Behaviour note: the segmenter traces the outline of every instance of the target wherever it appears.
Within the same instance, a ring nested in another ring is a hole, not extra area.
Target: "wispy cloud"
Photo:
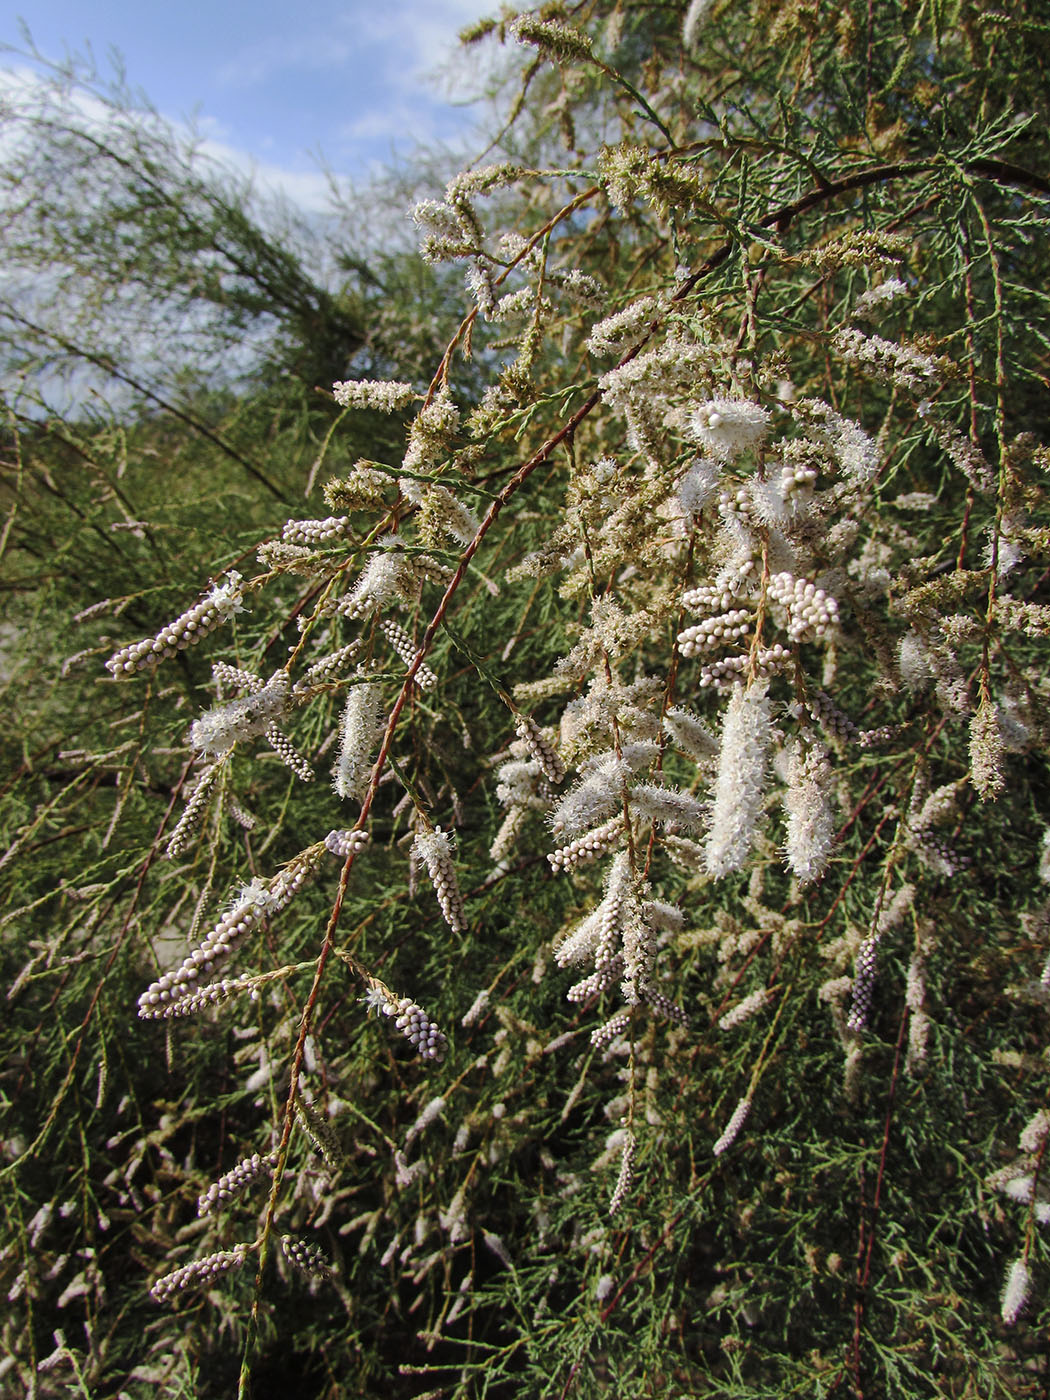
[[[249,43],[233,54],[217,69],[218,80],[232,87],[258,86],[286,74],[364,68],[374,75],[377,71],[403,89],[415,86],[448,58],[455,47],[458,29],[484,14],[489,7],[480,0],[388,0],[379,5],[342,5],[304,20],[300,13],[285,32],[272,34]]]

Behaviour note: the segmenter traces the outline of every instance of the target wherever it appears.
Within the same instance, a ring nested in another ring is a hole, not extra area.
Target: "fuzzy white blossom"
[[[351,686],[342,715],[339,753],[333,777],[333,787],[340,798],[360,798],[364,796],[371,770],[375,749],[383,732],[382,689],[378,682],[367,681]]]
[[[889,278],[878,285],[869,289],[859,297],[853,309],[853,317],[864,319],[875,319],[886,308],[901,297],[908,295],[909,290],[906,283],[898,278]]]
[[[741,868],[747,860],[763,808],[764,787],[771,736],[770,705],[765,684],[759,683],[748,689],[735,687],[724,717],[712,815],[705,851],[708,873],[717,877]]]
[[[785,852],[788,866],[803,885],[814,883],[824,873],[833,845],[835,832],[834,812],[831,803],[831,784],[832,772],[825,747],[819,742],[806,749],[797,741],[790,746],[788,753],[788,783],[784,798],[787,817]]]
[[[1001,1316],[1005,1324],[1012,1325],[1018,1320],[1026,1305],[1030,1294],[1031,1284],[1031,1276],[1026,1262],[1023,1256],[1017,1258],[1012,1265],[1004,1285],[1001,1302]]]
[[[334,383],[332,391],[336,402],[344,408],[367,409],[388,413],[408,408],[418,396],[410,383],[394,381],[359,380]]]
[[[747,399],[715,398],[694,411],[689,420],[689,427],[692,437],[706,450],[722,460],[728,460],[762,444],[768,433],[770,416],[769,411]]]

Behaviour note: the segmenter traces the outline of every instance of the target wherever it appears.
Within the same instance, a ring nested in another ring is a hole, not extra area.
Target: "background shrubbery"
[[[105,1396],[1040,1396],[1048,1393],[1046,1098],[1047,562],[1047,25],[1035,3],[715,3],[669,6],[588,1],[476,27],[466,42],[504,47],[501,130],[481,174],[397,180],[431,258],[363,237],[360,210],[317,230],[265,206],[124,100],[89,118],[59,86],[11,110],[0,363],[4,369],[1,915],[2,1255],[0,1391]],[[786,640],[768,586],[779,570],[817,579],[837,600],[841,626],[805,637],[769,680],[774,750],[827,748],[835,841],[823,879],[808,885],[785,865],[784,762],[768,778],[746,862],[714,879],[704,823],[691,858],[623,780],[621,834],[638,891],[682,909],[681,926],[655,934],[650,990],[685,1009],[687,1025],[638,1005],[609,1049],[590,1034],[623,1008],[618,975],[601,995],[571,1003],[556,948],[601,900],[610,859],[553,875],[546,854],[560,844],[537,768],[513,845],[489,854],[505,816],[515,710],[534,715],[576,778],[595,754],[664,736],[641,779],[685,790],[719,823],[717,765],[669,739],[666,710],[692,709],[718,744],[731,691],[698,683],[710,655],[683,654],[684,595],[748,557],[753,562],[740,679],[760,688],[759,647]],[[359,817],[330,787],[352,667],[281,720],[319,777],[302,784],[260,738],[237,745],[197,838],[172,860],[163,852],[201,766],[186,738],[193,719],[218,703],[211,663],[292,676],[357,635],[400,722],[366,796],[369,845],[355,858],[336,914],[337,860],[216,975],[282,973],[189,1020],[136,1020],[139,993],[202,941],[233,893]],[[180,614],[231,568],[248,580],[243,614],[161,667],[114,683],[105,658]],[[443,566],[409,595],[351,620],[328,610],[387,546]],[[408,846],[429,820],[452,832],[468,927],[450,931]],[[767,443],[724,453],[704,501],[700,413],[725,399],[765,411]],[[377,981],[424,1006],[450,1041],[442,1063],[426,1063],[364,999]],[[246,1266],[158,1307],[147,1291],[159,1276],[242,1242],[260,1246]],[[280,1150],[279,1180],[198,1219],[196,1198],[243,1157]],[[339,407],[333,381],[407,381],[414,409],[391,415]],[[300,559],[274,545],[286,520],[348,514],[339,538]],[[409,630],[438,683],[414,686],[377,625],[382,614]],[[284,1233],[319,1246],[334,1276],[306,1280],[276,1245]],[[449,533],[445,488],[485,524],[476,551]],[[814,471],[797,510],[769,494],[783,462]],[[445,440],[417,425],[447,390],[461,417]],[[1027,1309],[1002,1308],[1003,1282],[1019,1258],[1031,1279]],[[636,1139],[632,1184],[610,1216],[628,1124]],[[593,327],[634,307],[634,326],[608,351]],[[363,461],[387,467],[371,509],[357,496]],[[742,1097],[752,1105],[735,1143],[712,1152]],[[734,1027],[719,1022],[749,995],[764,1005]],[[867,1023],[859,1006],[866,957],[876,964]],[[741,493],[743,526],[717,492]],[[421,449],[402,476],[406,429]]]

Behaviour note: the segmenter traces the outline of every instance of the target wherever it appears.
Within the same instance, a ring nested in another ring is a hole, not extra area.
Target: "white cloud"
[[[232,87],[262,85],[281,73],[353,68],[363,63],[404,89],[416,86],[453,53],[459,28],[487,13],[490,7],[481,0],[387,0],[383,3],[338,5],[325,14],[306,21],[309,26],[304,32],[302,15],[297,16],[294,35],[275,34],[248,44],[219,67],[218,78]]]

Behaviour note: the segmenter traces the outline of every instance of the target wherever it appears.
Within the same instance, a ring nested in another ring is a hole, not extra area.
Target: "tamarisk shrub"
[[[355,412],[401,413],[404,452],[321,482],[330,516],[280,522],[238,571],[237,608],[202,640],[221,695],[183,734],[188,804],[170,845],[193,904],[188,953],[163,953],[138,1006],[151,1023],[190,1011],[252,1038],[264,1113],[230,1161],[266,1160],[240,1195],[205,1186],[216,1247],[153,1284],[161,1299],[252,1260],[240,1391],[264,1347],[276,1249],[360,1326],[351,1279],[397,1313],[400,1342],[384,1394],[939,1394],[945,1370],[990,1395],[1032,1394],[1038,1317],[1045,1317],[1046,1130],[1029,1127],[1045,1069],[1048,911],[1037,890],[1047,809],[1047,295],[1047,88],[1031,52],[1046,39],[1024,0],[994,15],[962,1],[942,23],[927,7],[748,3],[662,7],[591,1],[479,24],[466,41],[504,45],[521,88],[490,164],[471,166],[414,209],[424,259],[461,267],[468,299],[429,382],[340,380],[332,443]],[[289,769],[267,833],[216,919],[234,809],[273,779],[275,759]],[[109,666],[124,695],[161,678],[176,627],[121,645]],[[212,978],[228,955],[248,969],[237,980]],[[242,1226],[253,1185],[264,1200]]]

